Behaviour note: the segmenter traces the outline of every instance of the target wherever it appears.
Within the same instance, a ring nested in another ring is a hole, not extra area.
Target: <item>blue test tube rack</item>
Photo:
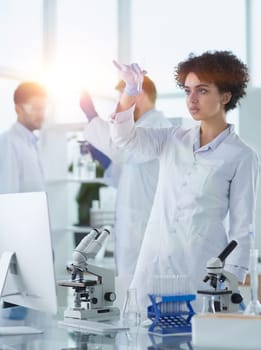
[[[191,318],[195,313],[191,305],[191,301],[195,300],[196,296],[193,294],[162,295],[148,294],[152,304],[147,308],[147,312],[148,318],[152,320],[152,323],[148,330],[150,332],[157,333],[161,335],[167,334],[186,333],[191,333]]]

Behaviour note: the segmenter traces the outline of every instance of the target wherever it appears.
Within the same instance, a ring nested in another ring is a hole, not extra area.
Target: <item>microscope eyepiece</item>
[[[220,262],[224,262],[227,257],[234,249],[238,244],[235,240],[232,240],[219,255],[218,258],[222,261]]]

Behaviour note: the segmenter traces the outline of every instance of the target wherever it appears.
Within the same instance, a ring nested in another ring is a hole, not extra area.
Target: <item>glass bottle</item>
[[[83,160],[81,156],[79,146],[78,141],[76,141],[73,150],[73,154],[74,152],[73,159],[73,178],[77,180],[78,179],[81,177],[83,166]]]
[[[84,180],[92,180],[96,178],[96,164],[92,157],[91,152],[90,154],[89,146],[88,142],[84,141],[78,141],[79,147],[80,149],[79,153],[78,166],[78,175],[79,179]]]
[[[244,311],[244,314],[253,315],[261,314],[261,305],[258,299],[258,272],[257,268],[258,264],[258,249],[255,249],[255,235],[253,227],[253,224],[249,224],[250,245],[251,243],[250,250],[250,261],[249,265],[250,281],[250,301]]]
[[[135,288],[127,289],[127,293],[122,315],[124,324],[129,327],[137,327],[140,323],[141,316],[140,313],[137,300],[137,292]]]
[[[250,276],[250,300],[244,312],[244,314],[252,315],[256,315],[261,314],[261,305],[258,299],[258,273],[257,269],[258,259],[258,249],[250,249],[250,264],[249,268]]]
[[[95,162],[92,158],[90,153],[86,153],[84,156],[84,160],[85,174],[85,178],[89,180],[92,180],[96,178],[96,164]]]

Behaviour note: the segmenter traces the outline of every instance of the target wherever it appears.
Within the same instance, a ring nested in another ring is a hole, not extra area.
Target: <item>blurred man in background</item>
[[[40,129],[44,121],[47,105],[47,92],[42,86],[34,82],[23,82],[17,88],[14,93],[14,99],[15,109],[17,116],[17,120],[8,131],[0,135],[0,194],[7,193],[31,192],[44,191],[44,182],[43,171],[38,153],[38,148],[37,143],[38,139],[33,132]],[[24,318],[26,310],[20,309],[12,317]],[[2,303],[4,308],[17,306],[11,303],[6,302]]]
[[[45,117],[47,106],[47,92],[42,86],[34,82],[23,82],[17,88],[14,93],[14,99],[15,109],[17,116],[17,120],[8,131],[0,135],[0,193],[34,192],[44,190],[44,184],[43,171],[38,153],[38,148],[37,143],[38,139],[34,133],[35,130],[39,130],[42,126]]]

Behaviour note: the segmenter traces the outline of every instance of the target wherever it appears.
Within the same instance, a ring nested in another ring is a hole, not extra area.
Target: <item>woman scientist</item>
[[[152,292],[153,284],[153,276],[167,274],[188,275],[192,293],[206,287],[202,281],[206,273],[206,262],[212,257],[216,257],[233,238],[239,244],[226,260],[225,269],[236,275],[239,281],[243,282],[248,268],[250,240],[248,233],[249,225],[255,222],[255,207],[259,168],[259,160],[256,152],[241,140],[234,130],[234,126],[226,122],[226,112],[235,108],[239,101],[246,93],[246,89],[249,78],[247,68],[235,55],[227,51],[206,52],[198,56],[190,55],[188,59],[178,64],[175,73],[176,82],[185,91],[187,106],[194,120],[201,121],[199,125],[185,131],[181,126],[165,129],[147,129],[136,127],[133,118],[133,112],[136,98],[139,92],[143,76],[147,73],[141,70],[137,64],[125,65],[114,62],[126,83],[125,93],[121,97],[116,112],[111,118],[110,125],[112,141],[118,146],[130,150],[137,161],[146,161],[158,158],[160,163],[159,179],[154,202],[144,238],[131,287],[137,288],[138,299],[143,315],[149,302],[148,293]],[[225,220],[229,217],[229,226],[226,230]]]

